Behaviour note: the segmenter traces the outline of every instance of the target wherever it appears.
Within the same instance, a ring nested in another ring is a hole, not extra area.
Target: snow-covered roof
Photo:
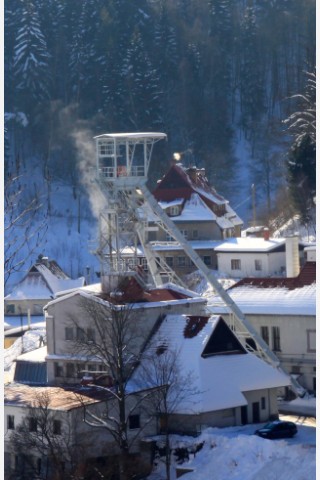
[[[44,347],[37,348],[31,351],[18,356],[16,360],[18,361],[39,362],[45,362],[45,361],[47,354],[47,346],[42,346]]]
[[[149,243],[153,251],[168,251],[183,250],[183,248],[179,242],[173,241],[168,242],[164,241],[155,241]],[[210,249],[214,250],[221,242],[221,240],[198,240],[196,241],[189,241],[188,244],[195,250],[206,250]]]
[[[134,139],[153,138],[157,138],[162,139],[167,137],[168,136],[164,133],[158,132],[135,132],[131,133],[116,133],[102,134],[94,137],[95,139],[97,138],[118,139]]]
[[[269,252],[285,244],[285,239],[281,238],[273,238],[268,240],[264,240],[264,238],[248,237],[238,237],[236,238],[229,238],[219,244],[215,249],[216,252],[255,252]]]
[[[179,404],[176,413],[201,413],[247,405],[247,400],[243,394],[247,391],[285,386],[290,384],[290,379],[283,373],[264,362],[254,355],[250,353],[205,356],[201,356],[219,321],[223,321],[217,316],[211,317],[203,327],[195,336],[186,338],[185,330],[188,317],[184,315],[167,315],[152,340],[152,344],[162,345],[166,344],[168,349],[179,351],[179,364],[181,376],[191,375],[195,390],[201,393],[183,400]],[[131,389],[139,383],[139,368],[143,369],[143,365],[136,370],[132,380]]]
[[[135,309],[145,309],[171,306],[184,304],[197,303],[206,303],[208,300],[186,289],[183,289],[172,284],[168,284],[168,287],[163,286],[153,290],[158,294],[163,290],[164,292],[168,290],[170,298],[161,298],[161,295],[152,295],[152,290],[150,296],[150,301],[130,303],[130,308]],[[49,302],[44,308],[44,310],[53,305],[62,301],[66,301],[69,299],[78,295],[90,299],[114,309],[123,308],[123,304],[113,304],[107,300],[100,298],[103,296],[103,292],[101,288],[101,284],[96,284],[93,289],[90,289],[92,286],[85,287],[56,298]],[[179,295],[186,295],[187,298],[181,298],[174,299],[173,295],[170,295],[169,289],[176,292]],[[162,299],[158,301],[155,300],[157,296]]]
[[[190,199],[186,201],[181,214],[172,218],[174,222],[185,222],[196,221],[194,222],[203,221],[210,221],[217,220],[216,216],[209,208],[201,198],[198,194],[192,193]]]
[[[173,206],[180,205],[184,202],[184,199],[182,198],[178,198],[170,201],[160,201],[158,202],[162,209],[166,209]]]
[[[24,300],[31,299],[46,300],[54,297],[56,293],[65,290],[76,289],[83,286],[85,282],[85,277],[80,277],[76,279],[71,279],[59,269],[52,271],[47,265],[38,262],[33,268],[13,289],[12,292],[5,297],[5,301],[12,300]]]
[[[228,294],[244,314],[279,315],[296,315],[311,316],[316,315],[316,283],[299,288],[291,289],[279,286],[273,287],[263,288],[251,285],[247,285],[235,286],[228,290]],[[223,306],[218,298],[210,298],[208,307],[212,313],[221,314],[227,312],[227,308]]]

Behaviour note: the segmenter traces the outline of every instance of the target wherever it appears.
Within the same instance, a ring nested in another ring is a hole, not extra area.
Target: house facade
[[[31,478],[55,478],[59,471],[60,479],[64,473],[68,479],[68,474],[79,472],[88,472],[92,464],[95,475],[99,468],[104,469],[119,452],[112,435],[106,428],[95,428],[83,421],[85,412],[88,408],[92,414],[103,419],[106,411],[113,410],[112,401],[108,400],[105,392],[94,387],[68,386],[54,386],[34,387],[17,383],[5,387],[4,402],[4,465],[5,478],[19,478],[27,480]],[[140,441],[142,437],[156,434],[156,423],[155,419],[150,420],[149,412],[141,407],[133,408],[139,401],[128,398],[127,405],[128,411],[132,408],[128,420],[128,439],[131,456],[137,455],[140,450]],[[14,443],[13,436],[23,426],[25,432],[25,446]],[[149,473],[150,464],[145,471]],[[143,430],[139,425],[144,425]]]
[[[316,394],[316,262],[307,261],[297,277],[285,278],[245,278],[241,280],[228,290],[230,297],[239,307],[251,324],[277,356],[283,369],[290,374],[307,390],[312,393]],[[208,309],[214,313],[223,315],[226,321],[232,324],[232,318],[225,307],[219,305],[210,298]]]
[[[94,341],[99,342],[99,328],[94,323],[92,317],[95,313],[94,303],[105,312],[106,322],[111,321],[113,316],[122,311],[125,304],[119,303],[120,297],[116,299],[104,294],[100,285],[86,287],[75,292],[60,297],[48,303],[45,309],[47,336],[47,360],[48,382],[52,384],[60,384],[61,382],[78,383],[85,374],[105,372],[105,368],[102,361],[92,355],[85,356],[74,350],[85,334],[91,336]],[[181,313],[189,312],[190,314],[203,311],[206,304],[206,299],[199,297],[192,292],[186,291],[182,292],[173,288],[163,288],[155,289],[145,292],[134,280],[130,280],[126,290],[127,296],[123,297],[130,303],[127,311],[132,328],[136,332],[134,337],[135,350],[134,354],[138,355],[146,340],[162,317],[172,310]],[[93,305],[91,311],[85,307],[89,304]]]
[[[77,279],[72,279],[66,275],[56,262],[41,255],[25,276],[4,299],[5,314],[8,323],[12,322],[16,318],[21,316],[25,317],[28,315],[32,317],[37,316],[43,316],[43,307],[60,291],[75,289],[82,287],[85,283],[84,276]]]
[[[132,385],[143,385],[146,377],[148,387],[164,387],[158,383],[158,376],[146,375],[149,370],[149,359],[155,355],[161,357],[167,351],[179,352],[176,366],[181,377],[180,393],[175,389],[168,394],[167,402],[169,406],[167,413],[169,429],[172,433],[195,434],[208,427],[222,427],[263,422],[278,416],[277,399],[278,388],[290,385],[290,378],[286,375],[258,358],[253,353],[248,353],[221,316],[205,316],[167,315],[152,339],[139,366],[133,375]],[[191,381],[194,388],[188,391],[185,385]],[[168,355],[163,361],[167,364]],[[161,422],[159,426],[161,432]]]
[[[228,201],[221,196],[216,191],[209,183],[204,169],[193,168],[186,168],[179,164],[173,164],[152,193],[159,205],[208,266],[214,269],[217,267],[216,255],[214,251],[215,242],[231,237],[241,236],[242,221],[230,206]],[[196,269],[182,250],[180,244],[173,238],[169,232],[157,227],[151,213],[148,217],[149,228],[148,239],[150,248],[154,251],[156,255],[163,258],[178,275],[188,274]]]

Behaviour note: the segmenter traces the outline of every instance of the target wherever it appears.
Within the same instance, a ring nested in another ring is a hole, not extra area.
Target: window
[[[267,345],[269,345],[269,328],[266,326],[261,326],[261,336],[263,340],[264,340]]]
[[[6,307],[6,313],[9,314],[14,314],[15,312],[15,305],[13,304],[7,304]]]
[[[36,432],[37,430],[37,419],[32,417],[30,417],[29,420],[29,431],[32,432]]]
[[[186,265],[186,257],[184,256],[178,256],[178,266],[181,267],[185,267]]]
[[[76,365],[76,374],[77,378],[82,378],[83,376],[84,365],[79,363],[77,364]]]
[[[61,435],[61,421],[59,420],[53,420],[53,434],[56,435]]]
[[[254,261],[255,265],[255,270],[258,271],[262,271],[262,260],[258,259],[257,259]]]
[[[84,329],[83,329],[79,327],[77,327],[76,337],[77,341],[82,342],[86,341],[85,340],[85,333]]]
[[[188,230],[180,230],[180,232],[186,240],[187,238],[188,240]]]
[[[56,362],[54,364],[55,377],[62,377],[63,375],[63,369],[62,365]]]
[[[100,155],[113,155],[114,151],[113,146],[112,144],[103,144],[103,143],[99,145]]]
[[[231,259],[231,270],[241,270],[241,263],[240,259]]]
[[[203,261],[205,265],[210,266],[211,264],[211,257],[212,256],[207,255],[203,256]]]
[[[65,330],[65,340],[72,341],[74,338],[73,331],[73,327],[66,327]]]
[[[175,206],[170,207],[170,214],[171,216],[175,216],[179,215],[180,211],[179,206],[175,205]]]
[[[197,239],[198,237],[198,230],[193,230],[192,233],[192,237],[193,239]]]
[[[301,372],[301,367],[298,365],[292,365],[291,370],[291,374],[300,374]]]
[[[173,257],[165,257],[165,260],[167,264],[169,267],[173,267]]]
[[[148,266],[147,259],[145,258],[141,258],[141,265],[144,271],[147,271],[148,270]]]
[[[265,410],[266,408],[266,399],[267,398],[263,397],[261,399],[261,410]]]
[[[272,329],[272,334],[273,350],[275,351],[279,351],[281,350],[280,345],[280,328],[275,326],[273,326]]]
[[[130,415],[129,418],[129,429],[136,429],[140,428],[140,415],[136,414],[137,415]]]
[[[87,330],[87,340],[90,342],[94,342],[95,340],[95,331],[94,329],[89,327]]]
[[[166,236],[166,241],[168,242],[175,241],[174,237],[172,237],[167,231]]]
[[[14,416],[12,415],[7,415],[7,429],[9,430],[13,430],[15,429],[14,420]]]
[[[315,353],[316,351],[316,330],[313,330],[309,329],[306,331],[307,335],[307,351],[310,353]]]
[[[66,366],[66,376],[69,378],[73,378],[75,375],[75,367],[73,363],[67,363]]]

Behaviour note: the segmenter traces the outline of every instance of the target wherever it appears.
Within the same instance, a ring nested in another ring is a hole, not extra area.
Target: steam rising
[[[73,132],[72,135],[77,153],[77,163],[80,171],[81,181],[88,195],[93,215],[98,219],[101,211],[106,208],[107,204],[106,199],[98,186],[96,182],[96,159],[95,144],[93,139],[94,135],[90,129],[82,126],[82,127]]]

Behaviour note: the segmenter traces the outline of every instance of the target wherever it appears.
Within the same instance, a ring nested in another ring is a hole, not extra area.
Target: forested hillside
[[[79,160],[75,136],[82,132],[87,140],[100,133],[134,131],[164,131],[169,139],[158,147],[153,160],[150,185],[165,172],[173,152],[183,152],[183,162],[206,168],[209,179],[219,192],[232,201],[244,200],[249,196],[252,182],[256,185],[257,201],[270,209],[278,187],[285,184],[285,155],[292,141],[283,122],[297,107],[296,99],[290,97],[304,91],[307,80],[305,72],[313,72],[315,65],[315,0],[4,0],[6,169],[11,173],[29,165],[29,159],[36,163],[48,193],[46,208],[51,211],[50,192],[55,181],[70,184],[76,197],[80,185]]]

